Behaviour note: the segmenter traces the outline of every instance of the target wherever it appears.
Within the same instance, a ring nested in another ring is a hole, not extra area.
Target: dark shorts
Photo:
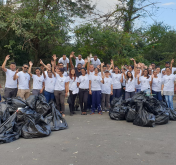
[[[17,96],[18,88],[5,88],[4,93],[4,97],[7,98],[12,98]]]

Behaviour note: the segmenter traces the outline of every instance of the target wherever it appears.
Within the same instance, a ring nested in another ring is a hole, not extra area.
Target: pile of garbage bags
[[[20,138],[21,137],[28,139],[33,138],[45,137],[50,135],[52,131],[56,131],[66,129],[68,126],[66,121],[62,116],[58,110],[57,110],[54,102],[47,103],[45,97],[42,95],[36,96],[32,95],[25,101],[20,98],[21,97],[13,98],[9,98],[5,100],[6,101],[0,103],[0,144],[4,143],[8,143],[16,140]]]
[[[166,103],[158,100],[151,96],[146,96],[145,92],[142,92],[135,94],[131,99],[123,100],[122,101],[122,97],[118,98],[114,98],[111,102],[111,109],[109,113],[110,118],[113,120],[125,120],[128,122],[133,122],[134,125],[146,127],[153,127],[156,125],[161,125],[166,124],[170,121],[168,120],[172,120],[176,121],[176,111],[169,108],[168,108]]]

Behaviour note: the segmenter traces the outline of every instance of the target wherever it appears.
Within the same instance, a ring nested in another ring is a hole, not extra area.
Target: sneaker
[[[102,112],[105,112],[105,110],[102,110]]]
[[[109,113],[109,110],[105,111],[108,113]]]
[[[102,115],[102,111],[99,111],[98,114]]]
[[[92,112],[89,114],[92,115],[96,113]]]

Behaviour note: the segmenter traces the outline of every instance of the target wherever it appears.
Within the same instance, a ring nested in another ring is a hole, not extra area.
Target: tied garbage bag
[[[44,121],[43,116],[42,116],[34,111],[30,109],[25,109],[26,108],[18,110],[21,112],[20,116],[21,117],[17,119],[19,120],[23,120],[24,118],[24,124],[21,131],[22,131],[21,133],[22,137],[27,139],[34,138],[45,137],[50,135],[51,131],[50,126]]]
[[[167,110],[169,114],[169,119],[175,121],[176,121],[176,111],[169,108],[167,108]]]
[[[40,114],[44,116],[47,114],[48,110],[50,110],[50,106],[46,101],[46,99],[44,95],[39,95],[39,101],[38,99],[36,103],[36,107],[35,111]]]
[[[115,96],[111,102],[111,108],[115,108],[114,107],[117,102],[119,102],[119,98],[115,98]]]
[[[137,110],[137,114],[134,121],[133,122],[134,125],[148,127],[154,127],[155,123],[155,116],[153,114],[149,113],[145,110],[143,106],[143,102],[137,102],[137,108],[140,108]]]
[[[15,113],[7,119],[1,126],[0,124],[0,144],[4,143],[8,143],[16,140],[20,138],[19,137],[21,136],[21,130],[23,123],[21,122],[17,123],[16,120],[17,114]]]
[[[38,96],[32,95],[30,95],[28,99],[27,97],[26,103],[31,109],[35,109],[36,107],[36,101],[38,100]]]
[[[18,108],[22,108],[26,107],[26,101],[25,101],[19,97],[15,97],[17,98],[7,98],[6,101],[10,106],[9,108],[9,112],[12,113],[16,112]]]
[[[7,103],[3,102],[1,102],[0,105],[0,124],[7,120],[10,116],[9,109],[9,107]]]
[[[56,131],[66,129],[68,126],[66,121],[63,117],[62,119],[62,116],[59,111],[55,108],[55,105],[53,101],[49,103],[51,104],[50,105],[51,107],[50,112],[45,118],[45,122],[50,125],[52,131]]]
[[[109,115],[111,119],[116,120],[125,120],[125,114],[127,110],[127,107],[116,107],[111,111],[110,110]]]
[[[125,117],[127,122],[133,122],[135,120],[136,114],[136,110],[133,108],[129,107],[127,112],[126,117]]]
[[[147,97],[145,93],[141,91],[141,92],[135,94],[132,98],[132,100],[135,102],[137,102],[140,101],[138,102],[143,101],[147,99]]]
[[[155,116],[155,124],[160,125],[167,124],[169,121],[169,113],[167,112],[161,112],[161,113]]]

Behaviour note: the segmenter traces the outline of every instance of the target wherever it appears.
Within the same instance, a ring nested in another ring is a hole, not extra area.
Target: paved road
[[[169,124],[152,128],[146,128],[135,126],[131,123],[127,123],[126,121],[112,121],[106,112],[102,116],[97,114],[93,115],[82,116],[78,114],[72,117],[66,116],[69,127],[67,130],[52,132],[51,136],[45,138],[31,139],[20,139],[12,143],[0,145],[0,165],[141,165],[176,165],[176,145],[175,141],[176,137],[176,121],[169,122]]]

